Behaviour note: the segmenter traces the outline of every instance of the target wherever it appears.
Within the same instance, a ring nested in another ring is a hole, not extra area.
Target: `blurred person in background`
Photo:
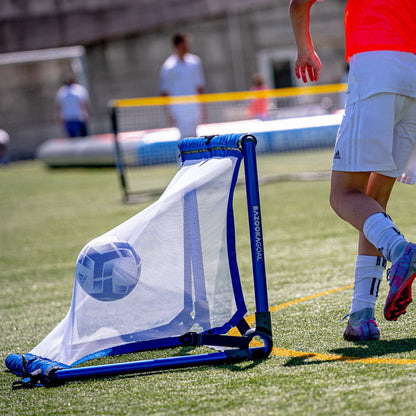
[[[64,84],[59,89],[56,96],[56,101],[58,112],[58,116],[61,123],[67,136],[72,138],[75,137],[83,137],[88,135],[88,123],[90,116],[90,101],[88,92],[85,87],[77,83],[73,74],[71,73],[66,73],[64,77]]]
[[[196,55],[189,52],[190,48],[190,38],[188,34],[181,33],[177,33],[172,36],[172,45],[175,52],[167,58],[161,67],[159,81],[159,88],[162,96],[169,96],[198,95],[204,93],[205,83],[201,59]],[[180,138],[191,137],[197,137],[197,126],[205,121],[205,106],[201,106],[198,102],[186,104],[171,104],[167,109],[169,122],[177,127],[180,132]]]
[[[247,109],[247,115],[251,118],[257,119],[264,120],[268,119],[269,115],[269,99],[265,96],[261,97],[253,98],[249,103]],[[253,76],[253,82],[250,91],[262,91],[267,90],[270,88],[265,84],[263,75],[260,73],[255,73]]]
[[[8,152],[10,143],[10,137],[9,135],[4,129],[0,129],[0,164],[7,164],[9,161],[9,156]]]

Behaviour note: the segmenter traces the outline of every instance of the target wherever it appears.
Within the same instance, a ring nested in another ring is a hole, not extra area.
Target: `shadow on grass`
[[[295,366],[347,361],[349,362],[358,361],[364,359],[381,358],[386,355],[400,353],[410,352],[416,350],[416,338],[406,338],[396,340],[358,341],[354,342],[351,347],[339,348],[328,351],[334,356],[328,355],[328,359],[321,359],[322,354],[308,353],[303,354],[297,357],[292,358],[283,365],[286,367]]]
[[[416,338],[403,338],[405,339],[389,340],[365,341],[356,341],[352,347],[334,349],[329,352],[341,355],[347,357],[368,358],[397,353],[408,352],[416,350]]]

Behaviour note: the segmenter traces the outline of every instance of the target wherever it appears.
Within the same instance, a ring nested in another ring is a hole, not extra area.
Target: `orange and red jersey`
[[[345,15],[346,57],[347,61],[355,54],[363,52],[385,50],[416,53],[416,0],[348,0]]]

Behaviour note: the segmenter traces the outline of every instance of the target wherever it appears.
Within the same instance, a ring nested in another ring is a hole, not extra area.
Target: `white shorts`
[[[334,152],[332,169],[337,171],[358,172],[375,172],[392,177],[399,177],[410,165],[414,164],[410,157],[416,145],[416,99],[402,95],[390,93],[378,93],[364,99],[346,105],[345,115],[338,131]],[[416,158],[416,154],[414,151],[412,156]]]

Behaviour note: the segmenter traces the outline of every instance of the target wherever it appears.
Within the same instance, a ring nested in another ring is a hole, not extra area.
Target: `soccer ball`
[[[77,260],[75,272],[76,278],[83,289],[87,294],[100,301],[113,301],[121,299],[128,295],[135,287],[138,283],[141,270],[141,260],[136,251],[129,243],[110,236],[111,237],[100,237],[88,243],[81,252]]]

